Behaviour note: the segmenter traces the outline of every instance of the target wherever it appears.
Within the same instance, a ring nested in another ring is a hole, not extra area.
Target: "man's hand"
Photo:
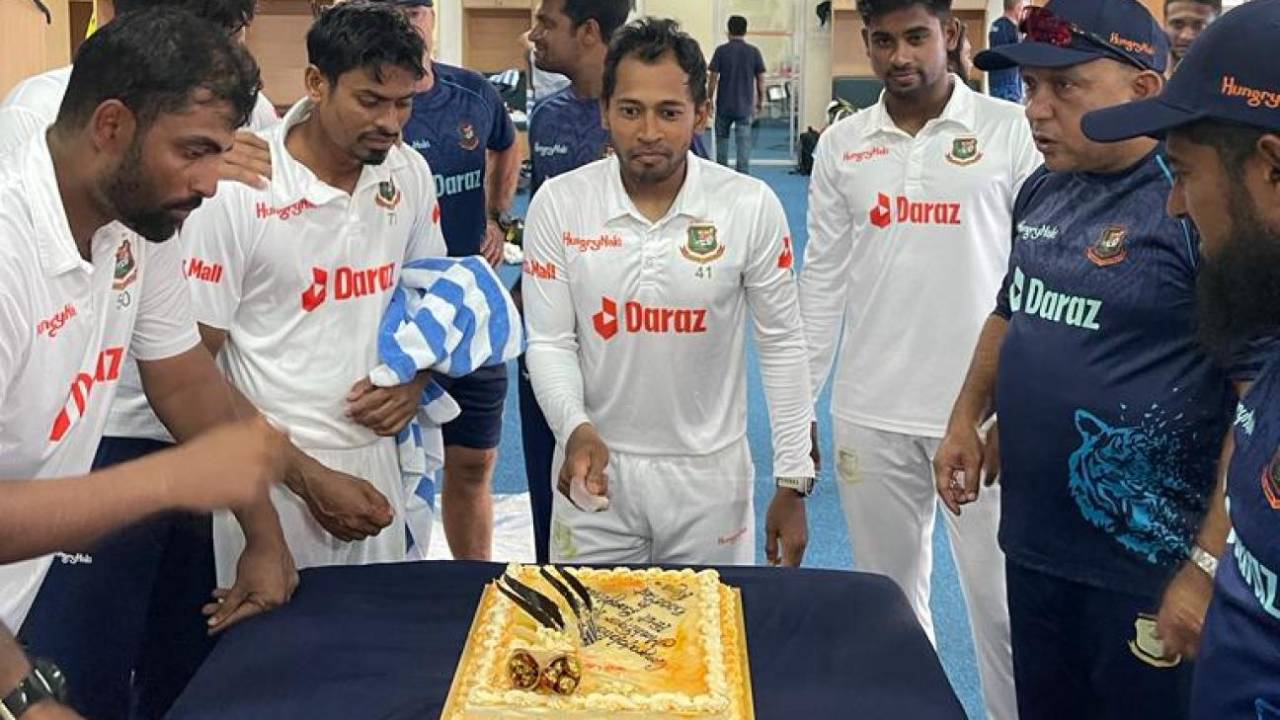
[[[279,542],[248,544],[238,560],[236,582],[231,589],[218,588],[213,591],[214,601],[204,606],[203,611],[208,618],[209,635],[214,635],[247,618],[275,608],[290,600],[298,584],[299,579],[292,555],[282,538]]]
[[[766,519],[766,556],[770,564],[775,566],[800,567],[808,541],[807,519],[805,499],[793,490],[782,488],[778,488],[769,506]]]
[[[506,233],[494,219],[487,220],[485,236],[480,252],[487,262],[495,269],[503,263],[503,255],[506,239]]]
[[[819,436],[817,420],[816,420],[811,423],[810,430],[811,450],[810,455],[814,465],[815,474],[820,471],[821,459],[819,445]]]
[[[574,481],[582,482],[589,493],[603,497],[608,495],[608,481],[605,470],[609,460],[609,450],[591,423],[583,423],[574,430],[566,444],[565,459],[560,471],[557,482],[557,489],[572,501],[570,487]]]
[[[49,699],[35,704],[22,716],[23,720],[85,720],[82,716],[72,709],[53,700]]]
[[[236,181],[258,189],[265,189],[272,173],[271,158],[269,146],[265,140],[251,132],[241,129],[235,135],[235,141],[231,150],[223,154],[220,175],[221,179]]]
[[[363,378],[353,386],[346,399],[348,403],[347,415],[353,421],[370,429],[381,436],[394,436],[406,427],[415,415],[421,402],[422,393],[429,379],[429,373],[419,373],[412,381],[394,387],[384,388],[374,386],[368,378]]]
[[[975,423],[957,423],[950,427],[937,452],[933,461],[937,493],[944,504],[957,517],[961,514],[961,506],[977,500],[984,461],[984,448]]]
[[[1180,655],[1190,658],[1196,654],[1206,614],[1213,593],[1213,580],[1193,562],[1186,562],[1174,577],[1164,593],[1157,618],[1156,633],[1163,643],[1166,659],[1172,659]]]
[[[351,475],[333,470],[313,461],[305,471],[295,490],[306,503],[312,515],[326,531],[342,541],[356,541],[377,535],[394,520],[394,513],[388,500],[369,482]]]
[[[250,420],[222,425],[165,453],[172,459],[175,470],[164,475],[173,507],[195,512],[205,512],[222,508],[239,508],[265,498],[269,485],[283,479],[287,465],[288,445],[286,438],[261,417]]]

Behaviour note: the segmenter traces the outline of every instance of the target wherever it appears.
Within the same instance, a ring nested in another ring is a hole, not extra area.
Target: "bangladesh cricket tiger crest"
[[[464,150],[471,151],[475,150],[479,145],[479,139],[471,122],[467,121],[460,122],[458,131],[460,138],[459,144]]]
[[[954,138],[951,150],[945,157],[953,165],[964,166],[972,165],[982,159],[983,155],[979,150],[977,137]]]
[[[718,240],[716,227],[712,224],[691,224],[688,229],[687,243],[681,248],[681,252],[687,260],[703,264],[710,263],[722,257],[725,252],[725,248]]]
[[[112,288],[117,291],[124,290],[136,280],[137,270],[130,238],[125,238],[115,252],[115,262]]]
[[[1120,225],[1108,225],[1103,230],[1098,238],[1087,250],[1088,257],[1094,264],[1100,267],[1105,267],[1118,264],[1127,258],[1127,229]]]
[[[392,180],[387,180],[379,183],[375,198],[375,202],[378,206],[388,210],[394,210],[399,204],[402,198],[401,192],[396,186]]]

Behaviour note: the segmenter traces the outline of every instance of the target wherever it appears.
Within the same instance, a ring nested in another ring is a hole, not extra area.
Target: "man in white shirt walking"
[[[864,36],[872,63],[887,87],[879,103],[831,127],[819,141],[810,188],[809,234],[800,286],[815,402],[825,384],[843,333],[833,386],[834,467],[858,568],[888,575],[902,587],[930,638],[934,631],[929,608],[932,538],[936,509],[931,460],[945,432],[950,404],[962,384],[969,352],[1004,273],[1011,242],[1011,211],[1020,184],[1041,162],[1019,105],[979,95],[946,70],[946,52],[957,40],[948,0],[863,0],[858,5],[867,26]],[[988,712],[995,718],[1016,718],[1003,567],[995,537],[999,508],[997,493],[947,523],[971,617]]]
[[[186,267],[195,312],[206,346],[220,357],[232,382],[267,416],[280,424],[309,456],[349,476],[290,482],[272,496],[298,567],[401,561],[406,555],[404,508],[411,489],[403,483],[395,437],[416,412],[428,374],[396,388],[372,388],[365,378],[378,363],[376,334],[405,262],[445,254],[434,181],[422,155],[398,141],[423,69],[424,42],[397,7],[356,0],[327,9],[309,31],[306,95],[266,137],[271,150],[272,180],[265,190],[230,181],[182,228]],[[223,516],[214,516],[214,546],[219,580],[231,577],[241,533]]]
[[[766,553],[772,563],[800,564],[807,539],[804,502],[814,478],[807,431],[812,415],[789,232],[780,202],[763,183],[690,154],[692,136],[708,115],[705,61],[695,41],[670,20],[643,19],[617,32],[605,63],[602,103],[616,155],[547,181],[531,206],[526,227],[525,304],[529,334],[528,364],[534,389],[557,439],[551,560],[596,563],[751,564],[754,560],[753,467],[746,439],[746,322],[754,321],[771,419],[778,489],[769,510]]]

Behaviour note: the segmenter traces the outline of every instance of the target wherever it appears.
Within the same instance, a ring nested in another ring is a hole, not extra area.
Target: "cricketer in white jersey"
[[[183,230],[185,265],[197,319],[203,326],[227,332],[220,359],[232,382],[268,417],[287,430],[295,444],[326,466],[368,481],[389,501],[395,520],[377,535],[355,543],[337,539],[322,527],[299,496],[279,487],[272,493],[287,539],[299,567],[397,561],[405,558],[404,506],[407,498],[394,438],[380,436],[346,416],[346,398],[353,385],[379,364],[376,340],[382,317],[406,261],[446,255],[433,179],[425,161],[412,149],[392,145],[383,163],[365,166],[351,195],[323,182],[285,148],[290,129],[307,120],[314,107],[306,98],[293,107],[280,125],[265,134],[272,156],[273,178],[265,191],[234,182],[221,182],[217,195],[189,219]],[[231,577],[242,536],[230,518],[217,515],[213,526],[219,579]]]

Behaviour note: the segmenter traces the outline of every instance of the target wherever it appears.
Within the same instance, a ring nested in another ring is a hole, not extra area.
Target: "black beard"
[[[187,201],[170,205],[156,205],[154,186],[142,167],[141,154],[141,139],[135,139],[116,171],[107,179],[104,191],[105,196],[118,215],[121,223],[150,242],[161,243],[171,238],[177,230],[179,222],[173,215],[173,210],[184,209],[192,210],[201,203],[201,198],[197,197]]]
[[[1229,361],[1248,341],[1280,330],[1280,231],[1267,227],[1261,220],[1251,199],[1234,194],[1229,202],[1233,226],[1226,243],[1215,258],[1202,257],[1196,283],[1196,307],[1197,333],[1201,342],[1219,361]]]

